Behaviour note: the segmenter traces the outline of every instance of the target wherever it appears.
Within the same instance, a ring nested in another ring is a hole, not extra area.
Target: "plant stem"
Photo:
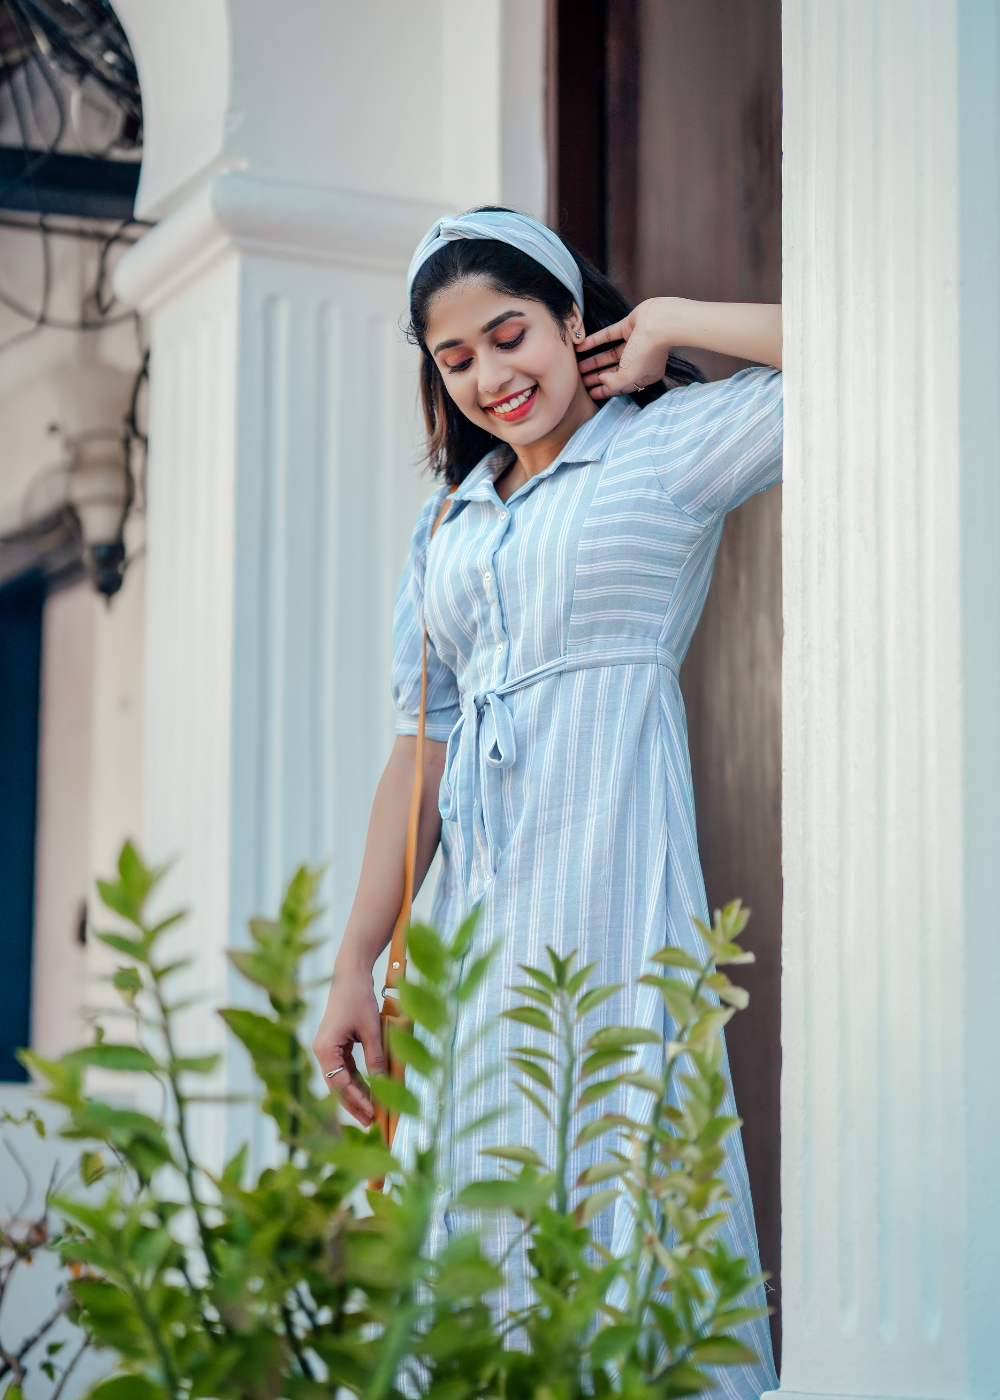
[[[640,1296],[641,1267],[646,1231],[656,1226],[651,1188],[655,1162],[655,1125],[660,1119],[669,1099],[676,1066],[680,1057],[676,1055],[665,1068],[661,1091],[653,1106],[650,1119],[651,1129],[644,1142],[639,1198],[636,1211],[632,1250],[628,1272],[629,1288],[629,1314],[633,1324],[641,1325],[645,1316],[652,1291],[655,1265],[651,1262],[646,1274]],[[714,961],[709,957],[701,968],[691,993],[692,1007],[700,994],[704,981],[714,967]],[[685,1044],[694,1018],[689,1015],[688,1020],[677,1030],[676,1043]],[[662,1221],[662,1206],[658,1212]]]
[[[569,1188],[566,1180],[569,1151],[568,1144],[576,1066],[573,1008],[565,991],[559,990],[559,1014],[562,1024],[565,1058],[562,1065],[563,1075],[558,1111],[557,1136],[556,1185],[556,1209],[561,1214],[566,1214],[568,1208]]]
[[[286,1302],[281,1304],[281,1313],[286,1334],[293,1352],[301,1370],[305,1377],[310,1380],[316,1380],[312,1370],[302,1350],[300,1340],[295,1332],[292,1314]]]
[[[60,1400],[64,1388],[73,1370],[90,1344],[91,1340],[89,1336],[85,1336],[80,1346],[62,1373],[50,1400]]]
[[[161,1027],[168,1058],[167,1076],[175,1102],[177,1117],[177,1134],[182,1156],[184,1174],[188,1189],[191,1206],[197,1222],[202,1249],[210,1271],[214,1276],[218,1276],[218,1269],[214,1246],[210,1236],[195,1182],[195,1168],[189,1145],[187,1127],[187,1100],[180,1086],[180,1076],[174,1067],[177,1059],[169,1014],[161,992],[159,972],[150,965],[152,975],[154,994],[161,1019]]]

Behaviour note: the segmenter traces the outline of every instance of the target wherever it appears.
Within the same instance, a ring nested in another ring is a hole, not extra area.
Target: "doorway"
[[[667,293],[704,300],[777,302],[781,296],[781,0],[549,0],[549,222],[614,279],[632,301]],[[751,499],[727,518],[710,592],[680,677],[687,713],[700,849],[710,910],[739,895],[753,912],[744,942],[756,955],[755,965],[737,971],[752,1000],[727,1031],[733,1081],[741,1116],[763,1268],[771,1275],[772,1332],[776,1364],[780,1365],[780,1203],[781,673],[781,487]],[[739,360],[681,348],[712,379],[727,377],[743,365]]]

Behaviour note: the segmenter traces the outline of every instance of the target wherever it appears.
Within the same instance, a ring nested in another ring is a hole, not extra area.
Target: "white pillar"
[[[993,895],[1000,870],[1000,521],[998,47],[996,0],[784,1],[785,496],[783,1151],[783,1396],[983,1397],[1000,1395],[1000,1359],[993,1344],[997,1297],[1000,1020],[993,1005],[1000,972]]]
[[[166,894],[194,910],[185,937],[195,964],[189,982],[213,1007],[250,993],[228,973],[223,950],[242,941],[250,914],[275,911],[283,884],[299,861],[332,862],[324,891],[326,944],[314,970],[328,970],[353,897],[372,795],[394,734],[389,682],[393,601],[416,513],[434,483],[418,471],[417,354],[403,338],[406,268],[416,242],[442,211],[502,198],[510,145],[521,142],[519,203],[544,194],[541,0],[514,0],[502,26],[499,0],[472,8],[441,0],[432,4],[291,0],[276,27],[272,7],[253,3],[227,10],[212,30],[226,49],[217,80],[231,86],[228,116],[194,182],[181,180],[172,155],[186,109],[165,110],[178,91],[158,69],[163,9],[147,0],[122,5],[143,84],[156,94],[142,188],[148,209],[167,216],[118,266],[116,290],[151,316],[144,842],[151,859],[179,858]],[[211,1112],[202,1120],[202,1148],[216,1156],[261,1129],[259,1115]],[[502,76],[512,59],[539,68],[535,100],[508,113]],[[225,1044],[221,1028],[204,1007],[189,1016],[188,1042]],[[232,1055],[219,1087],[244,1088],[239,1055]],[[219,105],[194,93],[191,110]],[[512,58],[510,27],[525,39]]]

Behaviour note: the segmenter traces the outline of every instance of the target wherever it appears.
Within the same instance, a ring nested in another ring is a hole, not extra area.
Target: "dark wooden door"
[[[779,301],[781,292],[781,123],[780,0],[553,0],[550,25],[551,221],[613,276],[632,300],[666,293],[709,300]],[[780,1212],[779,1157],[781,858],[780,829],[781,499],[776,487],[728,516],[710,593],[680,678],[687,710],[700,849],[710,909],[740,895],[754,913],[745,939],[758,961],[740,978],[751,992],[750,1008],[734,1019],[727,1038],[755,1207],[763,1267],[772,1274],[775,1354],[780,1355]],[[721,356],[690,352],[711,379],[724,377],[742,366]]]

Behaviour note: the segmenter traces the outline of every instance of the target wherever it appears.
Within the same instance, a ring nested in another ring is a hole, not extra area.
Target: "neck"
[[[519,477],[511,491],[552,464],[577,430],[598,412],[597,405],[590,397],[582,378],[568,408],[551,432],[535,441],[513,449],[517,458],[507,475]]]

